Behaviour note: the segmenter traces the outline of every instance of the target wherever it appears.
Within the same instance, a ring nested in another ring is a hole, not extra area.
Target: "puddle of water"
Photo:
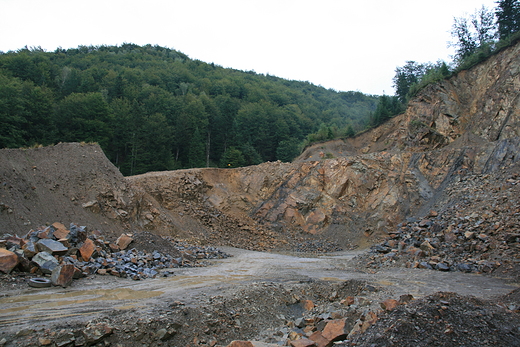
[[[395,283],[390,281],[384,280],[380,280],[375,283],[385,286],[391,286],[395,284]]]

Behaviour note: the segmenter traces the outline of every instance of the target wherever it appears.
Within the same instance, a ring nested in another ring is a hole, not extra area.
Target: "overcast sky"
[[[370,94],[393,94],[392,81],[397,66],[403,66],[409,60],[420,62],[434,62],[441,59],[451,63],[454,48],[447,48],[454,17],[466,17],[483,5],[490,9],[496,7],[495,0],[358,0],[95,0],[0,0],[0,51],[16,50],[28,46],[39,46],[48,51],[54,51],[57,47],[74,48],[80,45],[119,45],[125,43],[158,45],[178,50],[194,59],[242,70],[250,70],[289,79],[306,81],[341,91],[355,90]]]

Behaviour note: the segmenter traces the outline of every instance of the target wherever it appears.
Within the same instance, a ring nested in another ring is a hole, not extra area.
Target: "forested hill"
[[[53,52],[27,48],[14,52],[0,53],[0,148],[55,144],[59,142],[98,142],[112,162],[126,175],[169,169],[212,166],[240,166],[275,160],[289,161],[297,155],[306,141],[348,135],[364,128],[370,115],[376,108],[378,97],[356,92],[338,92],[305,82],[284,80],[273,76],[228,69],[193,59],[175,50],[151,45],[143,46],[124,44],[120,46],[79,47],[75,49],[59,49]]]

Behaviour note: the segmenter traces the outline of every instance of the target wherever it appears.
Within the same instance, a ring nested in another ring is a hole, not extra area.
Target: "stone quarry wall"
[[[59,221],[66,224],[74,222],[117,234],[138,229],[189,239],[261,250],[281,247],[306,236],[336,240],[344,245],[369,243],[394,229],[409,217],[425,215],[435,202],[441,199],[448,184],[466,175],[495,172],[519,161],[520,133],[520,45],[517,44],[490,58],[485,62],[442,82],[425,87],[411,103],[405,113],[396,117],[379,127],[347,140],[338,140],[311,146],[293,163],[276,162],[235,169],[197,169],[150,173],[124,178],[106,158],[97,145],[65,144],[45,148],[0,151],[0,227],[2,231],[24,234],[33,227]]]

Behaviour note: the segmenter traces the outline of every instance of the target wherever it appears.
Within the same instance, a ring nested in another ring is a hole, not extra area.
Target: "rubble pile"
[[[200,203],[198,204],[188,200],[182,200],[183,206],[183,213],[196,218],[206,228],[210,231],[207,235],[197,235],[197,237],[209,244],[215,244],[251,250],[262,251],[270,251],[276,249],[285,249],[290,240],[282,233],[275,232],[266,226],[258,223],[253,220],[246,217],[240,220],[228,214],[224,214],[220,211],[206,203]]]
[[[133,241],[132,234],[121,234],[115,242],[106,241],[100,231],[95,230],[89,233],[86,227],[71,223],[68,229],[62,223],[55,223],[50,226],[32,230],[23,238],[6,234],[0,244],[6,248],[0,248],[0,272],[9,273],[16,268],[21,271],[39,275],[50,275],[52,284],[65,287],[70,285],[73,279],[87,276],[91,274],[110,275],[137,280],[155,277],[160,274],[160,269],[184,267],[205,266],[198,260],[224,258],[230,256],[225,253],[213,247],[192,246],[182,242],[170,242],[171,254],[167,254],[156,251],[147,252],[128,247]],[[45,281],[40,282],[29,282],[34,286],[43,286]],[[163,271],[162,276],[169,276],[173,272]]]
[[[433,209],[422,219],[411,219],[401,224],[382,242],[373,246],[368,254],[359,256],[360,264],[364,262],[368,268],[375,270],[382,267],[399,265],[408,267],[429,269],[441,271],[454,271],[488,273],[517,271],[520,264],[520,175],[515,174],[505,178],[492,178],[488,175],[474,175],[463,177],[446,189],[448,197],[443,203],[445,207],[440,213]]]

